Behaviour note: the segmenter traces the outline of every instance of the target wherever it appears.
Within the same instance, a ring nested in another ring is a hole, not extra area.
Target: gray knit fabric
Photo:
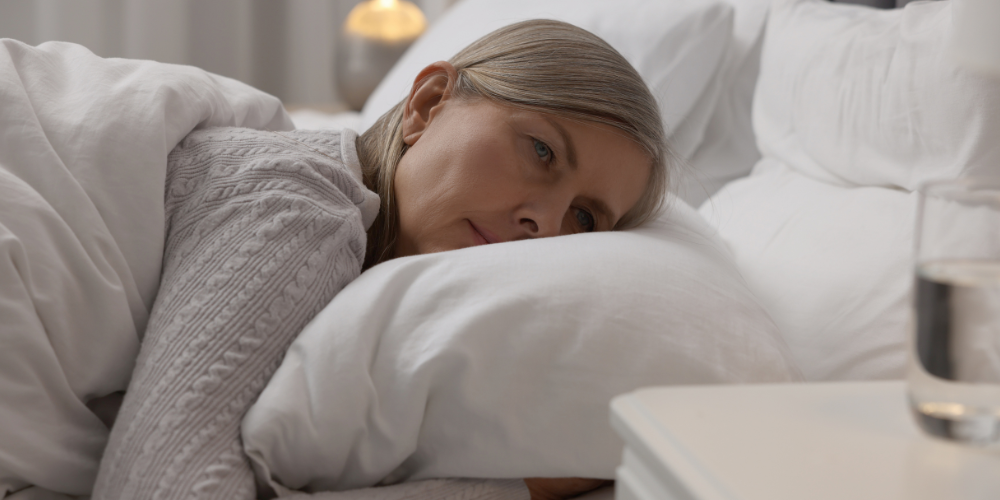
[[[160,286],[129,387],[106,449],[93,495],[93,500],[252,499],[256,496],[255,480],[240,440],[239,426],[243,416],[279,365],[289,344],[315,314],[360,273],[365,249],[365,229],[377,213],[378,197],[362,186],[353,132],[270,132],[231,128],[218,128],[192,132],[169,156],[165,200],[167,217],[165,254]],[[368,490],[371,498],[435,498],[461,499],[527,498],[522,481],[439,481]],[[406,495],[409,487],[419,496],[384,496],[395,491]]]
[[[166,242],[160,286],[129,388],[105,451],[94,492],[94,499],[255,498],[255,483],[240,442],[239,425],[244,414],[278,366],[287,347],[303,327],[344,286],[359,275],[365,247],[365,230],[358,205],[365,203],[367,192],[337,160],[340,156],[340,134],[293,132],[284,135],[247,129],[217,128],[192,133],[169,155],[165,199],[167,217]]]
[[[289,500],[485,500],[530,500],[530,495],[523,481],[519,479],[501,480],[427,480],[376,488],[370,488],[340,492],[331,492],[317,493],[310,495],[304,494],[285,497]]]

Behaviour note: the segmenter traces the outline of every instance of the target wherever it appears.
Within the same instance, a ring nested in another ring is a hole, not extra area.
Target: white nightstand
[[[612,400],[612,425],[626,442],[623,463],[617,470],[617,500],[843,500],[1000,499],[1000,452],[972,449],[926,437],[916,428],[906,404],[904,382],[845,383],[682,387],[643,389]]]

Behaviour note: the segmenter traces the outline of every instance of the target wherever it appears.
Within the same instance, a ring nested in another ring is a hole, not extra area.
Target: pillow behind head
[[[883,187],[844,187],[818,181],[767,158],[759,163],[751,176],[729,184],[699,209],[701,214],[719,228],[719,235],[729,243],[744,278],[780,329],[797,364],[808,381],[895,379],[904,376],[910,302],[913,217],[917,194]]]
[[[641,229],[616,233],[587,234],[499,244],[393,260],[372,268],[341,292],[302,333],[242,425],[245,448],[261,477],[294,489],[340,490],[393,481],[439,477],[491,477],[576,476],[613,478],[623,447],[608,424],[608,404],[614,395],[651,385],[789,381],[799,377],[773,324],[748,290],[724,247],[693,209],[675,200],[667,215]]]
[[[957,67],[948,51],[952,2],[917,2],[900,9],[887,11],[815,0],[781,0],[772,4],[754,102],[753,121],[762,155],[776,159],[811,177],[839,184],[885,186],[914,190],[926,180],[952,178],[971,174],[997,176],[1000,154],[1000,83]]]
[[[763,157],[749,178],[731,183],[701,207],[701,213],[716,225],[734,254],[743,275],[780,328],[807,380],[886,379],[904,377],[911,308],[913,233],[917,186],[924,181],[973,175],[998,176],[1000,156],[1000,83],[955,67],[947,52],[953,2],[921,2],[908,4],[904,9],[886,10],[814,0],[781,0],[771,5],[754,103],[754,128]]]
[[[687,159],[699,144],[717,98],[718,89],[711,95],[702,98],[732,38],[733,8],[724,0],[618,0],[614,2],[601,0],[465,0],[453,8],[413,45],[382,81],[365,104],[362,114],[362,129],[367,129],[382,115],[406,97],[419,71],[430,63],[448,59],[473,42],[496,29],[521,21],[540,18],[564,21],[590,31],[610,44],[638,71],[658,101],[666,134],[675,136],[672,145],[676,153]],[[684,122],[690,115],[691,123]]]

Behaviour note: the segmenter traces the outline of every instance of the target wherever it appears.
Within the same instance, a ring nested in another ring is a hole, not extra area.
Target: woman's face
[[[640,200],[649,177],[651,160],[638,145],[612,127],[503,106],[483,99],[463,100],[446,97],[455,73],[448,63],[435,63],[422,72],[404,111],[403,140],[410,146],[395,172],[395,192],[401,222],[395,257],[457,249],[483,244],[612,229],[619,219]]]

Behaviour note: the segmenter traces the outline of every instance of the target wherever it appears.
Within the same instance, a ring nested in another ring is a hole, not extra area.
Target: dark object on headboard
[[[832,0],[833,2],[838,3],[845,3],[865,5],[872,7],[887,9],[896,8],[896,0]]]
[[[915,0],[830,0],[837,3],[847,3],[865,5],[877,8],[889,9],[896,8],[900,8],[904,6],[908,3]]]

